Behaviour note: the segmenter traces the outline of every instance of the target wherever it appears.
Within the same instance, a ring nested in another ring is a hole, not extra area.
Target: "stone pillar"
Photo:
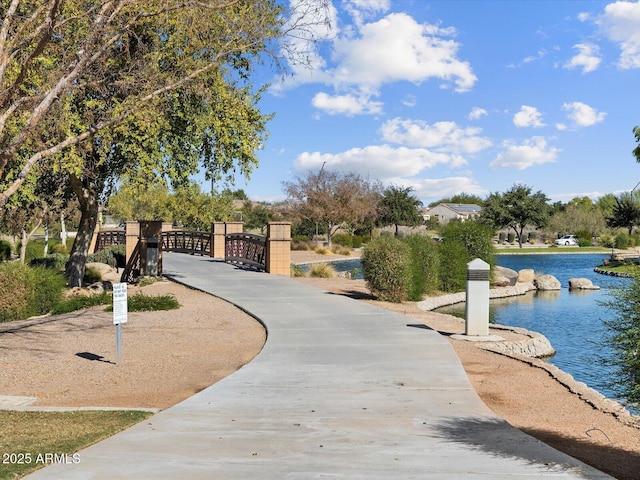
[[[291,271],[291,256],[290,252],[291,246],[291,222],[269,222],[267,227],[266,264],[266,271],[271,274],[289,276]]]
[[[129,265],[131,259],[138,244],[140,236],[140,225],[138,221],[127,221],[125,225],[125,236],[126,258],[126,265]]]
[[[162,276],[162,255],[161,251],[162,235],[162,231],[163,221],[140,221],[140,276]]]
[[[490,268],[489,264],[480,259],[475,259],[467,264],[466,308],[465,315],[466,319],[465,328],[465,335],[470,336],[489,336],[489,278]]]
[[[225,222],[213,222],[211,229],[210,254],[211,258],[224,258],[225,246]]]

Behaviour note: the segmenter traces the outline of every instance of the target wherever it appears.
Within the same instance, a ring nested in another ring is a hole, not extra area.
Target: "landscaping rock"
[[[593,285],[592,281],[586,278],[573,278],[569,280],[569,290],[575,289],[580,290],[599,290],[601,287]]]
[[[552,275],[545,274],[547,275],[541,275],[535,278],[534,283],[537,289],[542,291],[561,290],[561,285],[559,281]]]
[[[494,285],[501,287],[506,287],[515,285],[518,279],[518,273],[511,269],[503,267],[496,266],[494,272]]]
[[[118,273],[117,269],[106,264],[97,262],[90,262],[86,264],[86,269],[91,268],[97,270],[101,276],[101,280],[113,283],[117,283],[120,281],[121,273]]]
[[[520,283],[533,283],[535,279],[535,273],[533,269],[523,269],[518,272],[518,277],[517,282]]]

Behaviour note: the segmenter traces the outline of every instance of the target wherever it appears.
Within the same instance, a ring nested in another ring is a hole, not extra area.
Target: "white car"
[[[565,235],[560,238],[556,240],[555,241],[555,245],[562,246],[577,246],[578,242],[577,238],[573,235]]]

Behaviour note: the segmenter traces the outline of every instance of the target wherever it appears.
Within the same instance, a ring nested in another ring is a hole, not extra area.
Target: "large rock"
[[[580,290],[599,290],[600,288],[599,286],[595,286],[590,279],[584,278],[570,278],[569,281],[569,290],[575,289]]]
[[[97,262],[90,262],[86,264],[86,268],[92,268],[96,270],[100,273],[101,277],[101,281],[104,281],[114,283],[118,283],[121,277],[121,273],[118,273],[117,269],[106,264]]]
[[[560,282],[552,275],[545,274],[547,275],[541,275],[536,277],[534,281],[534,285],[536,286],[537,290],[545,291],[556,290],[560,290],[561,286]]]
[[[516,284],[518,277],[518,273],[511,269],[503,267],[497,266],[494,269],[494,286],[504,287],[513,286]]]
[[[518,272],[518,276],[517,281],[519,283],[533,283],[535,279],[535,273],[533,269],[523,269]]]

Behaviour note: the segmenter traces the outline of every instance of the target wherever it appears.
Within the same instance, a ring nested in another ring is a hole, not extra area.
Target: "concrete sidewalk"
[[[239,269],[212,259],[181,254],[163,254],[164,273],[172,279],[230,301],[262,321],[268,330],[267,343],[259,355],[242,369],[192,397],[115,436],[79,452],[80,463],[49,466],[28,477],[34,479],[300,479],[323,478],[371,479],[552,478],[599,479],[612,478],[530,437],[493,415],[477,396],[450,344],[439,334],[404,317],[355,300],[322,291],[291,279]]]

